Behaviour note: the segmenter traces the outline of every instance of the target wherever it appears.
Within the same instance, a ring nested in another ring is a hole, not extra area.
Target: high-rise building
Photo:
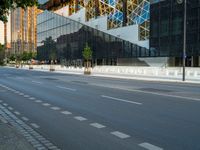
[[[10,24],[11,26],[10,19],[10,14],[8,17],[8,22],[6,23],[4,23],[0,21],[0,44],[4,45],[5,51],[7,53],[5,53],[7,57],[7,54],[9,54],[11,49],[11,31]]]
[[[0,44],[4,44],[4,23],[0,21]]]
[[[11,43],[12,49],[11,53],[18,54],[19,54],[25,51],[36,51],[37,43],[37,8],[35,7],[28,7],[26,10],[19,8],[16,9],[11,11]]]
[[[0,42],[1,44],[5,44],[6,43],[8,48],[10,48],[11,36],[10,21],[10,14],[8,17],[8,21],[5,25],[4,23],[0,21]]]

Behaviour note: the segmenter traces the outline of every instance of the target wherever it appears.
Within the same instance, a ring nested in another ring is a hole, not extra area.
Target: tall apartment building
[[[4,26],[3,22],[0,21],[0,44],[4,44]]]
[[[15,54],[19,54],[24,52],[25,51],[36,51],[37,43],[37,8],[35,7],[30,7],[25,10],[21,8],[17,8],[17,9],[11,11],[11,46],[12,48],[11,53]]]

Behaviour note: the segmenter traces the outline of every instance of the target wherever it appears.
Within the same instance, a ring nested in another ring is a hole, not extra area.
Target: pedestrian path
[[[92,76],[107,77],[111,78],[130,79],[139,80],[154,81],[175,82],[183,82],[182,79],[182,68],[180,67],[170,67],[166,68],[156,67],[140,67],[120,66],[97,66],[92,69],[91,77]],[[184,83],[193,83],[200,84],[200,68],[196,67],[198,68],[186,68],[186,74]],[[84,68],[74,67],[67,67],[59,65],[55,65],[54,67],[55,69],[54,73],[74,74],[83,75],[84,73]],[[34,67],[33,65],[33,70],[38,71],[49,71],[50,65],[35,65]],[[25,65],[20,68],[22,69],[29,69],[29,65]]]

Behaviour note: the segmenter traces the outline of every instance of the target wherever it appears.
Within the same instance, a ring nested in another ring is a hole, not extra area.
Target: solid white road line
[[[38,128],[40,127],[36,124],[35,123],[31,123],[31,127],[32,126],[37,129]]]
[[[82,121],[88,120],[85,118],[80,116],[77,116],[73,117],[77,120]]]
[[[41,105],[46,106],[50,106],[50,104],[48,103],[44,103]]]
[[[71,91],[76,91],[76,89],[64,87],[62,86],[57,86],[55,87],[59,88]]]
[[[67,111],[63,111],[60,113],[67,115],[73,114],[71,112]]]
[[[36,81],[30,81],[33,82],[31,83],[42,84],[42,82]]]
[[[131,89],[125,89],[116,87],[112,87],[116,89],[123,90],[133,92],[143,93],[148,94],[156,95],[160,96],[169,97],[181,99],[191,100],[196,101],[200,101],[200,98],[185,97],[183,96],[173,95],[161,93],[153,92],[151,92],[139,90],[135,89],[137,90]],[[173,100],[172,98],[171,100]]]
[[[22,118],[24,121],[28,121],[29,119],[25,117],[23,117]]]
[[[121,132],[117,131],[112,132],[110,133],[122,139],[129,138],[130,136]]]
[[[107,127],[103,125],[98,123],[91,123],[90,125],[96,128],[100,129],[105,127]]]
[[[52,110],[60,110],[62,108],[56,107],[51,107]]]
[[[112,97],[104,95],[101,95],[102,98],[105,98],[114,100],[124,102],[138,105],[142,105],[143,104],[138,102],[132,101],[131,101],[123,99]]]
[[[164,149],[157,146],[153,145],[149,143],[142,143],[138,145],[146,149],[151,150],[162,150]]]

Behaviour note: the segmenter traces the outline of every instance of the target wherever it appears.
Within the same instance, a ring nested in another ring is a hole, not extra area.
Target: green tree
[[[32,52],[32,59],[36,59],[37,57],[37,52]]]
[[[26,51],[22,53],[21,58],[23,61],[28,61],[29,60],[28,55],[28,53]]]
[[[22,55],[21,54],[17,54],[16,57],[16,62],[19,63],[20,63],[22,59]]]
[[[14,54],[12,54],[9,58],[10,61],[15,61],[16,58]]]
[[[30,6],[30,7],[35,6],[39,5],[38,4],[38,0],[1,0],[0,3],[0,21],[7,22],[7,17],[9,13],[10,10],[13,9],[18,8],[16,7],[21,7],[21,8],[25,9]]]
[[[5,56],[5,51],[4,46],[0,44],[0,65],[3,65]]]
[[[85,68],[86,70],[85,71],[89,73],[90,72],[89,68],[91,67],[91,61],[93,52],[91,48],[89,46],[87,42],[86,45],[82,53],[83,57],[86,62]]]

